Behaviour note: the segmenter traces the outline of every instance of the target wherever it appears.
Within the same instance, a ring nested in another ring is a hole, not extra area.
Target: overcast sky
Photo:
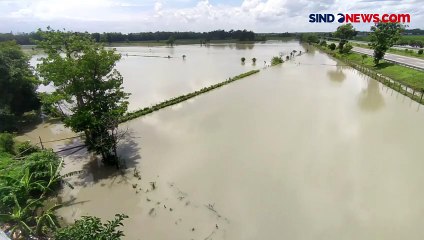
[[[411,14],[410,28],[424,28],[424,0],[324,0],[320,1],[308,0],[0,0],[0,32],[29,32],[50,26],[56,29],[63,28],[74,31],[107,32],[115,31],[124,32],[161,31],[207,31],[219,29],[246,29],[258,32],[291,32],[314,31],[334,31],[339,23],[308,23],[308,17],[310,13],[395,13],[407,13]],[[356,24],[355,27],[359,30],[369,30],[370,24]]]

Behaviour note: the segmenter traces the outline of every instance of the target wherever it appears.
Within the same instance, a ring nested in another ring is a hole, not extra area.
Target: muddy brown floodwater
[[[421,187],[424,180],[424,148],[420,146],[424,135],[424,111],[418,104],[379,83],[311,48],[308,53],[281,65],[264,69],[259,73],[185,102],[126,123],[120,127],[128,132],[119,149],[127,167],[123,172],[103,167],[95,160],[90,160],[84,151],[62,153],[67,164],[63,172],[85,169],[87,173],[71,179],[75,186],[74,190],[64,189],[60,197],[65,206],[58,212],[68,222],[83,215],[93,215],[106,219],[123,212],[131,217],[124,222],[125,239],[229,239],[233,240],[260,239],[371,239],[424,239],[424,192]],[[263,58],[268,59],[286,49],[305,50],[295,42],[263,45],[256,44],[253,48],[239,49],[223,46],[201,50],[198,46],[178,46],[173,51],[187,55],[186,61],[197,55],[204,59],[184,70],[170,64],[173,59],[141,58],[140,69],[145,64],[150,67],[139,74],[135,63],[130,58],[119,63],[128,86],[139,86],[140,95],[132,98],[132,107],[151,103],[140,93],[146,90],[148,96],[159,95],[153,101],[201,87],[197,82],[204,76],[207,82],[217,82],[251,67],[235,63],[243,54],[247,59],[256,54],[259,68],[263,67]],[[40,127],[27,134],[35,138],[39,134],[63,132],[69,135],[69,131],[54,124],[47,128]],[[67,142],[52,144],[56,150],[78,144],[78,138]],[[128,50],[141,54],[149,48],[132,48]],[[151,85],[143,86],[144,76],[148,76]],[[182,82],[167,84],[168,78],[177,81]],[[171,51],[155,47],[154,51]],[[140,84],[132,82],[140,77]],[[129,71],[135,71],[131,78]],[[133,93],[139,90],[132,88]]]

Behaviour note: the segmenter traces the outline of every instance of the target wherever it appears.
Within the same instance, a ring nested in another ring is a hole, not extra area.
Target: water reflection
[[[361,109],[367,111],[376,111],[382,108],[385,104],[384,99],[381,93],[380,94],[379,84],[376,80],[370,79],[369,78],[367,88],[362,91],[359,97],[358,104]]]
[[[346,74],[343,71],[343,67],[341,66],[336,66],[336,70],[329,70],[327,71],[327,75],[331,81],[339,83],[343,82],[346,78]]]
[[[306,50],[304,51],[310,55],[315,55],[315,54],[317,50],[315,47],[309,44],[302,44],[301,46]]]
[[[239,43],[235,44],[236,49],[239,50],[253,49],[254,48],[254,44],[250,43]]]
[[[229,45],[225,44],[210,44],[209,46],[215,49],[219,49],[220,50],[224,49]]]

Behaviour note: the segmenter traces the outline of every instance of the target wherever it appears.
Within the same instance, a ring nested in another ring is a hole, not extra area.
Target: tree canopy
[[[339,26],[334,34],[334,36],[341,39],[342,40],[346,40],[350,39],[356,35],[357,33],[352,24],[351,23],[347,23],[349,24],[346,24]]]
[[[42,102],[49,107],[50,111],[62,117],[65,124],[73,130],[85,133],[85,142],[89,149],[101,155],[105,162],[118,165],[118,161],[116,152],[117,138],[117,129],[120,117],[126,112],[128,103],[126,100],[129,94],[125,93],[122,88],[123,78],[115,68],[115,64],[122,57],[113,49],[105,49],[103,45],[97,42],[87,33],[63,32],[49,29],[45,31],[39,30],[38,34],[43,38],[36,45],[48,55],[42,58],[42,63],[37,66],[37,70],[44,80],[45,84],[52,83],[56,87],[54,92],[42,95]]]
[[[122,42],[147,41],[167,41],[172,35],[177,39],[193,39],[216,40],[234,40],[245,41],[264,40],[267,34],[256,34],[252,31],[250,31],[243,29],[245,30],[232,30],[228,31],[222,30],[216,30],[208,32],[167,32],[163,31],[151,32],[126,33],[116,32],[90,33],[91,37],[97,42],[103,42],[107,43]],[[32,32],[30,33],[21,33],[17,34],[7,33],[0,33],[0,42],[14,40],[19,44],[25,45],[34,44],[34,41],[41,40],[42,36],[39,35],[39,32]],[[270,34],[273,36],[290,36],[293,34],[287,33],[280,34]]]
[[[16,116],[20,116],[25,112],[38,109],[40,108],[40,103],[36,91],[38,85],[38,81],[31,69],[28,62],[29,58],[23,53],[19,45],[12,41],[0,42],[0,115],[4,115],[11,114]]]
[[[370,41],[370,45],[374,50],[374,63],[377,65],[381,59],[383,59],[385,54],[387,50],[395,44],[401,37],[401,33],[404,29],[403,25],[399,23],[386,23],[380,22],[375,25],[371,27]]]

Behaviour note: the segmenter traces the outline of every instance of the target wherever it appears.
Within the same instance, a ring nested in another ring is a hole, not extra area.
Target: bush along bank
[[[341,54],[326,47],[317,44],[314,46],[323,51],[331,56],[344,62],[348,65],[369,76],[404,95],[421,104],[424,104],[424,80],[424,71],[414,69],[393,63],[387,62],[382,62],[376,66],[373,62],[373,58],[362,54],[354,53]]]
[[[122,222],[127,216],[123,214],[117,214],[113,220],[102,223],[99,218],[88,216],[80,218],[73,225],[61,226],[65,224],[56,214],[56,210],[63,206],[54,199],[63,186],[74,187],[67,181],[69,177],[83,173],[83,171],[77,171],[61,174],[63,160],[50,149],[42,149],[27,142],[16,142],[13,135],[9,133],[0,133],[0,239],[41,240],[53,239],[60,240],[85,239],[108,239],[119,240],[125,234],[117,228],[122,227]],[[8,238],[1,238],[5,234]]]
[[[128,112],[120,121],[121,123],[127,121],[134,119],[161,109],[170,106],[177,104],[199,95],[210,91],[230,83],[257,73],[261,70],[251,70],[251,71],[238,75],[227,80],[201,89],[194,92],[183,95],[169,99],[155,105],[131,112]]]
[[[271,60],[271,66],[275,66],[284,62],[282,58],[280,57],[274,56]]]

